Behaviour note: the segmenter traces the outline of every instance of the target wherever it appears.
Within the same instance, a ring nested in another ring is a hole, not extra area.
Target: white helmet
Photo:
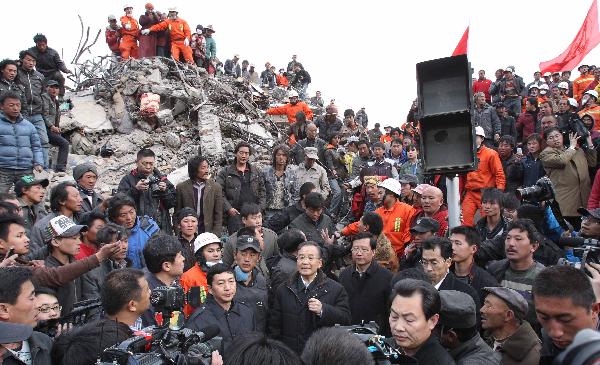
[[[293,90],[291,90],[288,95],[289,98],[295,97],[299,97],[299,95],[297,91]]]
[[[538,91],[540,87],[536,84],[533,84],[529,86],[529,90],[533,89],[534,88],[538,89]]]
[[[539,90],[549,90],[549,86],[545,83],[543,84],[541,84],[539,88],[541,89]]]
[[[130,4],[125,4],[123,8],[124,10],[128,8],[132,8],[134,7]]]
[[[201,249],[206,246],[212,243],[217,243],[222,245],[222,243],[218,236],[217,236],[213,233],[209,232],[205,232],[198,235],[194,242],[194,253],[196,253]]]
[[[177,7],[171,7],[167,9],[169,10],[168,11],[169,13],[172,12],[178,13]]]
[[[387,178],[387,179],[381,182],[379,182],[377,186],[388,190],[394,193],[399,196],[401,195],[401,183],[397,180],[393,178]]]
[[[566,89],[568,90],[569,88],[568,83],[563,81],[563,82],[558,83],[558,88],[561,89]]]
[[[593,90],[589,90],[584,93],[585,94],[587,94],[592,96],[596,98],[597,100],[599,95],[597,91]]]
[[[568,102],[570,105],[571,106],[577,108],[579,105],[576,99],[572,98],[570,98],[569,97]]]
[[[484,129],[480,126],[476,126],[475,129],[475,133],[477,136],[481,136],[485,138],[485,133]]]

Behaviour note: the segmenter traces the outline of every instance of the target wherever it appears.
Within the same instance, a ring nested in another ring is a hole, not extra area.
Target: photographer
[[[581,228],[578,235],[584,238],[600,239],[600,208],[592,209],[588,210],[588,209],[581,208],[577,211],[582,215]]]
[[[570,145],[566,149],[563,140],[563,136],[558,128],[551,128],[544,131],[547,146],[540,155],[544,168],[553,184],[556,200],[559,204],[563,216],[577,231],[580,226],[580,219],[577,209],[587,204],[591,189],[591,183],[588,168],[596,165],[596,153],[590,136],[587,137],[587,149],[583,150],[577,146],[579,136],[574,133],[569,133]]]
[[[589,277],[582,271],[569,266],[554,266],[545,269],[539,273],[533,284],[533,298],[538,319],[543,328],[542,337],[542,364],[550,364],[553,358],[555,357],[571,344],[578,331],[588,328],[597,329],[599,308]]]
[[[176,195],[175,188],[172,183],[168,181],[167,177],[158,170],[155,166],[155,154],[152,150],[144,148],[137,153],[136,166],[130,173],[122,178],[118,187],[118,191],[125,193],[131,197],[134,201],[136,210],[139,215],[146,215],[154,219],[164,233],[169,234],[172,232],[171,219],[169,209],[175,207],[176,201]]]
[[[185,259],[182,253],[182,247],[176,237],[159,234],[152,237],[147,243],[143,250],[143,254],[146,265],[145,277],[148,283],[149,290],[152,290],[158,287],[178,285],[179,279],[183,273]],[[152,307],[142,315],[142,323],[144,327],[156,324],[155,313]]]
[[[130,326],[134,326],[139,317],[150,307],[150,289],[142,271],[134,269],[122,269],[111,272],[107,277],[102,290],[102,303],[105,313],[105,318],[96,321],[75,329],[60,336],[56,340],[52,352],[52,359],[55,364],[68,365],[94,365],[104,350],[125,340],[135,335]]]

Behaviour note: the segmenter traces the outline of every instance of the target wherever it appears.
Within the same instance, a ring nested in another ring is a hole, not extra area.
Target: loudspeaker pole
[[[460,202],[459,183],[459,179],[458,175],[454,174],[455,175],[446,175],[447,200],[449,228],[451,229],[457,226],[461,225],[460,214]]]

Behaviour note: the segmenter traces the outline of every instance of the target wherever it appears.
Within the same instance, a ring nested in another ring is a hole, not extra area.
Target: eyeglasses
[[[50,311],[58,312],[62,310],[62,306],[58,305],[53,305],[55,306],[42,306],[36,309],[40,312],[46,314],[52,312]]]
[[[351,251],[355,253],[367,253],[373,251],[369,248],[359,247],[352,247]]]
[[[298,262],[299,261],[306,261],[304,260],[311,261],[320,260],[320,257],[311,256],[307,256],[301,255],[297,257]]]

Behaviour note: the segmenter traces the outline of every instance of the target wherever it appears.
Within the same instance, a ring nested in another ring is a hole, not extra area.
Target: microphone
[[[561,237],[558,241],[558,246],[562,248],[566,246],[575,247],[587,246],[591,246],[600,247],[600,243],[597,239],[578,237]]]

